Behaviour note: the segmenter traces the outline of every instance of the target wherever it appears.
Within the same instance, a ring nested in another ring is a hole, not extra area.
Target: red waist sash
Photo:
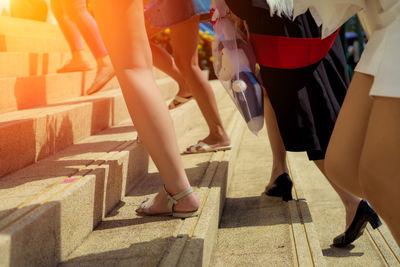
[[[324,39],[318,38],[299,38],[265,35],[252,33],[250,36],[255,52],[256,59],[259,64],[263,66],[282,69],[292,69],[306,67],[318,62],[320,60],[326,55],[331,48],[335,39],[338,34],[339,30]]]

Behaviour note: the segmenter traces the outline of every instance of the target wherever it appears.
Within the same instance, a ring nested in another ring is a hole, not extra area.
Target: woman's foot
[[[355,214],[354,218],[349,226],[348,226],[346,231],[340,235],[334,238],[333,242],[333,246],[338,247],[346,247],[362,235],[366,226],[368,222],[369,222],[374,230],[382,224],[377,214],[368,203],[366,200],[362,200],[359,204]]]
[[[173,215],[168,207],[168,203],[169,199],[167,193],[163,188],[158,193],[154,198],[149,198],[142,202],[142,203],[136,211],[140,214],[145,215]],[[176,198],[175,196],[180,194],[177,194],[174,196],[177,201],[172,207],[173,213],[184,214],[189,214],[193,216],[192,214],[198,210],[199,206],[199,200],[197,196],[193,192],[189,192],[181,198]],[[151,203],[148,202],[151,201]]]
[[[64,66],[57,70],[57,73],[80,72],[83,71],[89,71],[93,69],[91,65],[86,60],[80,59],[71,59],[71,60],[67,62]]]
[[[95,93],[101,90],[115,75],[114,69],[110,60],[109,56],[106,56],[101,58],[97,59],[97,62],[98,68],[96,76],[91,86],[86,92],[87,96]]]
[[[98,69],[96,76],[91,86],[86,92],[87,96],[95,93],[101,90],[115,75],[114,69],[112,65],[107,65],[109,66],[103,66]]]
[[[231,148],[231,143],[230,138],[226,135],[228,134],[218,135],[210,135],[204,139],[199,141],[194,145],[187,147],[184,153],[188,154],[197,153],[198,153],[221,150],[227,150]],[[202,143],[206,144],[206,146],[201,145],[197,145]]]
[[[89,62],[85,59],[84,51],[74,51],[73,50],[71,59],[61,68],[57,70],[57,73],[75,72],[86,71],[92,70],[93,68]]]
[[[288,174],[289,172],[287,165],[285,160],[280,160],[282,161],[277,160],[278,157],[277,157],[275,158],[274,159],[273,166],[271,172],[270,179],[268,184],[266,187],[266,189],[272,187],[275,183],[276,179],[283,174],[286,173]],[[275,162],[279,162],[279,164],[277,163]]]
[[[283,173],[276,178],[273,183],[268,185],[265,190],[265,194],[269,196],[277,197],[281,197],[283,201],[286,201],[293,200],[292,195],[292,191],[293,183],[290,177],[287,173]]]
[[[180,85],[179,88],[179,90],[176,96],[170,103],[168,106],[168,107],[170,110],[176,108],[181,105],[187,102],[193,98],[191,91],[187,89],[186,85]]]

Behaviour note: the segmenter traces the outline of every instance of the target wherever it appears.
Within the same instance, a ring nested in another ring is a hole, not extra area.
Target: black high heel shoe
[[[285,201],[293,200],[292,195],[292,191],[293,183],[290,177],[287,173],[284,173],[278,177],[270,188],[266,188],[265,194],[269,196],[280,197],[282,197],[282,200]]]
[[[362,200],[358,206],[355,216],[352,222],[346,231],[340,235],[334,238],[333,242],[333,246],[338,247],[346,247],[362,235],[366,226],[369,221],[373,229],[378,228],[382,223],[376,213],[368,203],[366,200]]]

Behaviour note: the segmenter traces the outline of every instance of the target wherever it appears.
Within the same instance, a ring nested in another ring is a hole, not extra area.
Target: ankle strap
[[[177,204],[178,200],[179,200],[193,192],[194,192],[192,187],[190,187],[184,191],[179,193],[175,195],[172,195],[166,190],[165,185],[163,188],[166,195],[168,199],[168,208],[171,213],[173,209],[173,205]]]

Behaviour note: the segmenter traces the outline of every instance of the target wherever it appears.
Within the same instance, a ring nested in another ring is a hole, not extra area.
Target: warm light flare
[[[9,7],[10,3],[10,0],[0,0],[0,6],[3,7]]]
[[[10,0],[0,0],[0,15],[2,15],[3,10],[6,10],[7,12],[8,13],[10,9]]]

